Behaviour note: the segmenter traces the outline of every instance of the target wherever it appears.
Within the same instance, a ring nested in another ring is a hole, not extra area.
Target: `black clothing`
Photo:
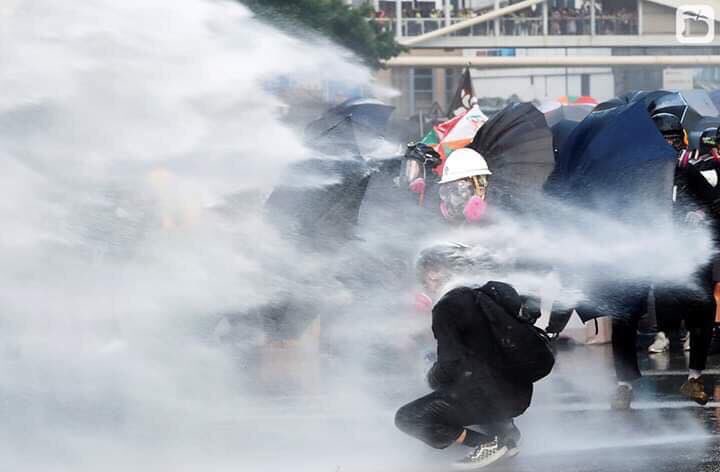
[[[395,424],[402,431],[421,440],[430,446],[437,449],[443,449],[453,444],[467,426],[476,425],[481,425],[486,435],[480,435],[479,442],[486,442],[502,432],[500,425],[506,424],[512,417],[494,408],[493,401],[481,387],[475,390],[461,391],[456,391],[452,389],[443,389],[437,390],[400,408],[395,417]]]
[[[637,335],[638,323],[641,316],[637,312],[627,317],[622,318],[612,317],[612,346],[614,366],[616,374],[617,380],[621,382],[631,382],[641,377],[641,373],[638,366],[637,349]]]
[[[463,287],[454,289],[443,296],[433,309],[432,329],[438,345],[437,352],[437,360],[428,374],[428,381],[432,389],[451,388],[474,390],[479,383],[490,397],[500,403],[499,407],[513,417],[523,413],[529,405],[532,391],[532,384],[518,384],[514,379],[510,379],[496,367],[502,363],[498,346],[492,334],[487,312],[491,310],[495,311],[494,316],[513,316],[520,311],[521,299],[512,287],[504,283],[492,282],[482,288],[474,289]],[[500,287],[492,299],[484,289],[488,287]]]
[[[712,334],[714,319],[714,301],[709,299],[706,292],[694,291],[683,289],[660,288],[655,290],[656,296],[655,307],[657,318],[665,321],[679,313],[683,314],[690,337],[690,354],[689,369],[702,370],[706,369],[706,362]],[[642,377],[638,366],[637,345],[637,332],[639,319],[642,314],[642,309],[636,305],[632,316],[620,318],[613,318],[612,331],[612,342],[615,368],[618,381],[630,382]]]
[[[683,287],[664,286],[655,288],[656,316],[659,330],[668,331],[671,326],[679,322],[679,318],[684,319],[690,336],[690,369],[701,370],[705,369],[714,324],[715,310],[715,303],[713,295],[714,284],[720,279],[720,264],[716,257],[713,261],[702,266],[695,275],[695,281],[699,288],[695,290]],[[675,174],[676,200],[674,207],[674,214],[677,224],[692,229],[692,224],[686,220],[687,213],[699,210],[703,212],[707,219],[704,223],[711,232],[716,246],[720,243],[720,192],[717,187],[718,173],[718,161],[707,156],[698,161],[677,169]]]
[[[715,304],[712,295],[712,289],[703,286],[702,290],[674,289],[656,289],[655,303],[659,329],[664,328],[669,323],[680,318],[684,319],[690,338],[690,352],[689,369],[704,370],[709,349],[714,324]]]
[[[497,282],[491,282],[478,289],[463,287],[452,290],[442,297],[433,310],[432,330],[437,341],[437,360],[428,373],[429,384],[435,391],[400,408],[396,415],[395,421],[398,428],[436,448],[444,448],[452,444],[468,425],[505,422],[523,413],[529,406],[532,394],[532,384],[508,377],[507,372],[501,368],[503,360],[501,348],[493,335],[491,319],[503,317],[515,317],[521,308],[521,299],[511,286]],[[535,329],[530,325],[526,325],[528,329]]]

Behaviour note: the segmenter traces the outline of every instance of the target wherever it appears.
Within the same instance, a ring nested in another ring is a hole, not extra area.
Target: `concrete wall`
[[[675,10],[671,8],[659,5],[648,1],[643,3],[642,12],[642,22],[643,34],[675,34]]]
[[[495,69],[482,71],[476,69],[472,70],[473,84],[478,95],[490,97],[508,97],[513,94],[526,101],[535,99],[550,98],[566,95],[581,95],[582,76],[586,73],[589,77],[590,87],[589,94],[600,100],[605,100],[613,97],[615,88],[612,70],[608,68],[524,68],[520,69]],[[566,55],[565,49],[519,49],[515,51],[517,56],[527,56]],[[610,55],[612,50],[604,48],[589,48],[567,49],[567,55]],[[466,50],[466,55],[474,55],[474,50]]]

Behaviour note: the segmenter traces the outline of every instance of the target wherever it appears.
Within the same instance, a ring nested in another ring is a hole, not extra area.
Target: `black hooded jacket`
[[[677,188],[677,200],[675,204],[675,218],[681,226],[687,226],[685,219],[688,212],[699,210],[704,212],[706,219],[704,224],[711,233],[716,251],[720,248],[720,186],[718,182],[720,175],[720,163],[713,158],[706,158],[696,163],[690,164],[683,168],[677,169],[675,176],[675,184]],[[708,289],[712,290],[712,284],[720,281],[720,257],[715,253],[712,258],[712,263],[707,265],[700,270],[700,283]],[[714,174],[714,179],[705,177],[704,173]]]
[[[433,307],[432,329],[437,342],[437,360],[427,375],[432,389],[449,389],[457,391],[459,395],[472,395],[475,390],[481,390],[483,396],[496,402],[513,416],[519,415],[529,406],[532,394],[532,384],[514,379],[503,370],[500,347],[492,333],[491,320],[508,316],[513,317],[520,311],[522,303],[521,298],[511,286],[500,282],[490,282],[479,288],[462,287],[451,290]]]

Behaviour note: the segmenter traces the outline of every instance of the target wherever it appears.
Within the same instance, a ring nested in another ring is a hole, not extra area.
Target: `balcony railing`
[[[543,36],[543,17],[505,16],[497,19],[499,26],[497,33],[502,36]],[[595,35],[638,35],[637,15],[597,15],[595,19]],[[591,17],[587,15],[568,17],[548,17],[548,35],[591,35]],[[400,23],[402,27],[401,36],[417,36],[440,29],[446,25],[445,18],[402,18]],[[449,36],[496,36],[495,19],[449,34]],[[397,21],[393,18],[376,19],[386,28],[397,35]],[[469,18],[450,18],[450,24],[456,24]]]

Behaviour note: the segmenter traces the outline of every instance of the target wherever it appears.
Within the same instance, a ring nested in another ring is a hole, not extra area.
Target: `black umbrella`
[[[349,154],[353,157],[362,156],[359,141],[380,136],[394,108],[374,99],[351,99],[327,111],[324,115],[307,126],[305,136],[308,144],[325,156],[298,163],[288,170],[288,183],[275,188],[265,204],[269,220],[292,238],[321,250],[334,247],[354,237],[354,231],[373,170],[366,159],[338,159],[336,157]]]
[[[485,158],[492,173],[491,183],[488,188],[488,200],[492,202],[499,200],[513,208],[523,208],[530,198],[534,201],[536,192],[540,192],[543,184],[552,170],[554,164],[552,134],[544,115],[532,104],[528,102],[508,105],[484,124],[477,133],[469,147],[479,152]]]
[[[357,98],[348,100],[339,105],[328,110],[323,116],[309,124],[305,130],[305,139],[308,145],[329,154],[339,154],[348,152],[358,155],[362,154],[360,150],[364,142],[383,136],[385,127],[395,107],[385,104],[378,100],[370,98]]]

